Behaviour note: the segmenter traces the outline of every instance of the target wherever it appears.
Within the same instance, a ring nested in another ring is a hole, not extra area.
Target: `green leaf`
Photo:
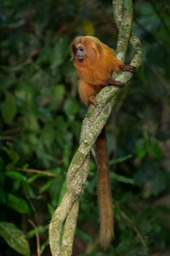
[[[60,37],[56,39],[56,43],[53,49],[53,52],[51,62],[52,63],[51,66],[52,70],[54,70],[60,65],[64,62],[64,60],[69,53],[68,42],[68,41],[67,37]]]
[[[60,84],[58,86],[57,84],[54,88],[54,92],[53,97],[54,95],[54,100],[58,102],[61,102],[61,99],[62,101],[65,93],[65,89],[64,85]]]
[[[27,215],[30,211],[29,205],[28,205],[26,201],[22,199],[11,194],[8,194],[8,198],[7,202],[8,206],[15,210],[16,211],[20,213],[27,213]]]
[[[140,138],[142,139],[138,139],[136,142],[135,147],[135,152],[136,156],[140,159],[144,158],[144,157],[147,153],[147,147],[146,142],[144,138]]]
[[[46,226],[39,226],[31,230],[27,233],[27,237],[29,238],[33,238],[37,233],[42,233],[46,231],[47,229],[48,231],[48,225]]]
[[[48,182],[47,182],[43,185],[41,187],[39,191],[39,193],[44,193],[44,192],[49,190],[51,186],[51,181],[50,181]]]
[[[159,170],[153,178],[151,186],[151,191],[154,196],[158,196],[159,194],[163,192],[166,187],[167,181],[168,180],[166,176],[164,175],[163,174],[163,170]]]
[[[55,130],[52,126],[51,123],[47,123],[42,129],[41,135],[44,146],[45,145],[50,148],[53,142],[56,135],[56,131]]]
[[[68,117],[73,117],[79,110],[79,104],[75,99],[71,98],[70,98],[65,101],[64,110]]]
[[[160,160],[162,157],[162,152],[157,140],[153,139],[152,138],[149,142],[148,147],[149,152],[154,159],[156,160]]]
[[[51,92],[50,105],[50,110],[52,110],[56,111],[57,108],[59,108],[60,110],[63,99],[64,101],[65,91],[65,86],[62,84],[58,84],[56,85],[55,85]]]
[[[3,119],[6,124],[10,125],[13,121],[14,117],[15,118],[17,111],[17,107],[15,97],[9,92],[7,92],[6,95],[4,102],[3,102],[1,110]]]
[[[135,184],[135,180],[131,178],[128,178],[124,176],[113,173],[110,173],[111,178],[112,178],[118,181],[118,182],[122,182],[122,183],[134,185]]]
[[[0,234],[9,246],[19,253],[24,256],[28,256],[30,255],[30,251],[29,244],[24,235],[24,233],[13,224],[8,222],[0,222]]]
[[[77,228],[76,233],[77,236],[81,238],[85,241],[92,242],[92,239],[88,234],[81,230]]]
[[[123,162],[132,157],[132,155],[127,155],[127,156],[114,159],[110,161],[109,160],[109,165],[111,165]]]
[[[30,114],[26,115],[25,123],[26,127],[29,123],[29,130],[35,132],[37,132],[39,130],[39,126],[37,118],[34,113],[28,113]]]
[[[15,152],[15,149],[11,147],[3,147],[3,149],[6,153],[10,159],[11,161],[10,160],[6,167],[7,169],[11,169],[16,165],[20,158],[20,156],[16,150]]]
[[[26,179],[25,175],[22,174],[18,172],[14,171],[9,171],[5,173],[5,175],[13,179],[20,181],[25,181]]]

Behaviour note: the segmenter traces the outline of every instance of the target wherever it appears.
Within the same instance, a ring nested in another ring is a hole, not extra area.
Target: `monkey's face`
[[[83,61],[81,60],[85,59],[86,53],[85,55],[86,51],[86,50],[83,44],[80,43],[76,45],[75,44],[72,46],[72,50],[74,58],[75,58],[80,61]]]
[[[74,62],[75,63],[78,65],[91,65],[96,62],[99,58],[101,53],[100,51],[101,51],[99,44],[95,41],[95,37],[85,36],[80,36],[76,38],[75,39],[72,44],[71,54]]]

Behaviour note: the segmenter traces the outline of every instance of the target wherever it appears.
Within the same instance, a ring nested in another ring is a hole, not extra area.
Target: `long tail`
[[[114,236],[114,223],[113,214],[112,199],[110,183],[108,164],[107,146],[106,143],[106,134],[105,129],[104,127],[96,142],[96,154],[98,169],[98,200],[100,216],[100,244],[104,250],[106,250]]]

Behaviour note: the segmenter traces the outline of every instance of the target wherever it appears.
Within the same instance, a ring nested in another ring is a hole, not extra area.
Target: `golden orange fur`
[[[101,42],[98,38],[90,36],[79,36],[73,41],[72,46],[72,57],[76,70],[78,77],[79,94],[82,102],[86,105],[92,104],[95,105],[97,104],[96,95],[104,86],[109,85],[119,85],[119,83],[112,79],[113,72],[118,72],[121,70],[128,71],[134,73],[135,69],[129,65],[124,65],[121,61],[116,58],[114,50],[110,48],[105,44]],[[105,129],[103,129],[96,142],[96,156],[98,168],[98,200],[100,215],[100,244],[105,250],[109,245],[114,236],[114,224],[112,202],[111,189],[110,184],[108,164],[107,155],[106,138]]]
[[[112,84],[113,85],[118,85],[116,81],[112,80],[112,76],[113,72],[117,72],[121,70],[125,70],[130,72],[134,72],[134,68],[129,65],[125,65],[119,60],[117,58],[113,49],[112,49],[105,44],[101,42],[98,38],[91,36],[79,36],[73,41],[72,46],[72,56],[74,64],[78,76],[79,82],[78,80],[79,88],[79,94],[82,101],[85,105],[89,105],[91,103],[95,104],[94,100],[96,95],[104,86]],[[81,56],[77,55],[78,50]],[[81,54],[80,49],[82,50],[82,56]],[[93,100],[91,102],[91,95]]]

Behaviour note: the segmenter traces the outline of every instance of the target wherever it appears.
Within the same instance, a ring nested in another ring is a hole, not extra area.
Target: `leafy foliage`
[[[4,238],[8,245],[15,249],[18,252],[22,255],[26,256],[30,255],[29,245],[27,241],[24,237],[23,233],[17,228],[16,227],[16,226],[11,223],[3,222],[1,222],[0,225],[0,235]]]
[[[76,77],[70,57],[70,43],[75,36],[81,34],[94,34],[111,46],[115,45],[116,39],[112,34],[118,32],[113,22],[110,1],[94,1],[52,1],[24,2],[20,0],[5,0],[1,5],[0,20],[1,24],[0,33],[1,41],[0,64],[0,141],[0,202],[2,211],[0,211],[0,255],[35,255],[38,244],[36,237],[39,236],[41,255],[50,255],[48,244],[48,224],[54,210],[59,203],[65,188],[65,178],[67,169],[78,144],[81,121],[86,111],[77,97]],[[144,50],[144,63],[134,79],[121,108],[111,119],[108,125],[109,151],[112,188],[115,212],[115,240],[107,252],[107,255],[126,255],[130,256],[145,255],[154,255],[168,251],[170,242],[169,233],[169,171],[170,167],[169,156],[170,145],[169,120],[170,109],[169,104],[170,89],[169,84],[170,77],[169,68],[169,34],[170,10],[166,1],[135,1],[134,29],[141,39]],[[105,255],[97,244],[98,213],[96,195],[96,167],[92,159],[88,181],[81,202],[78,225],[75,242],[74,255]]]

